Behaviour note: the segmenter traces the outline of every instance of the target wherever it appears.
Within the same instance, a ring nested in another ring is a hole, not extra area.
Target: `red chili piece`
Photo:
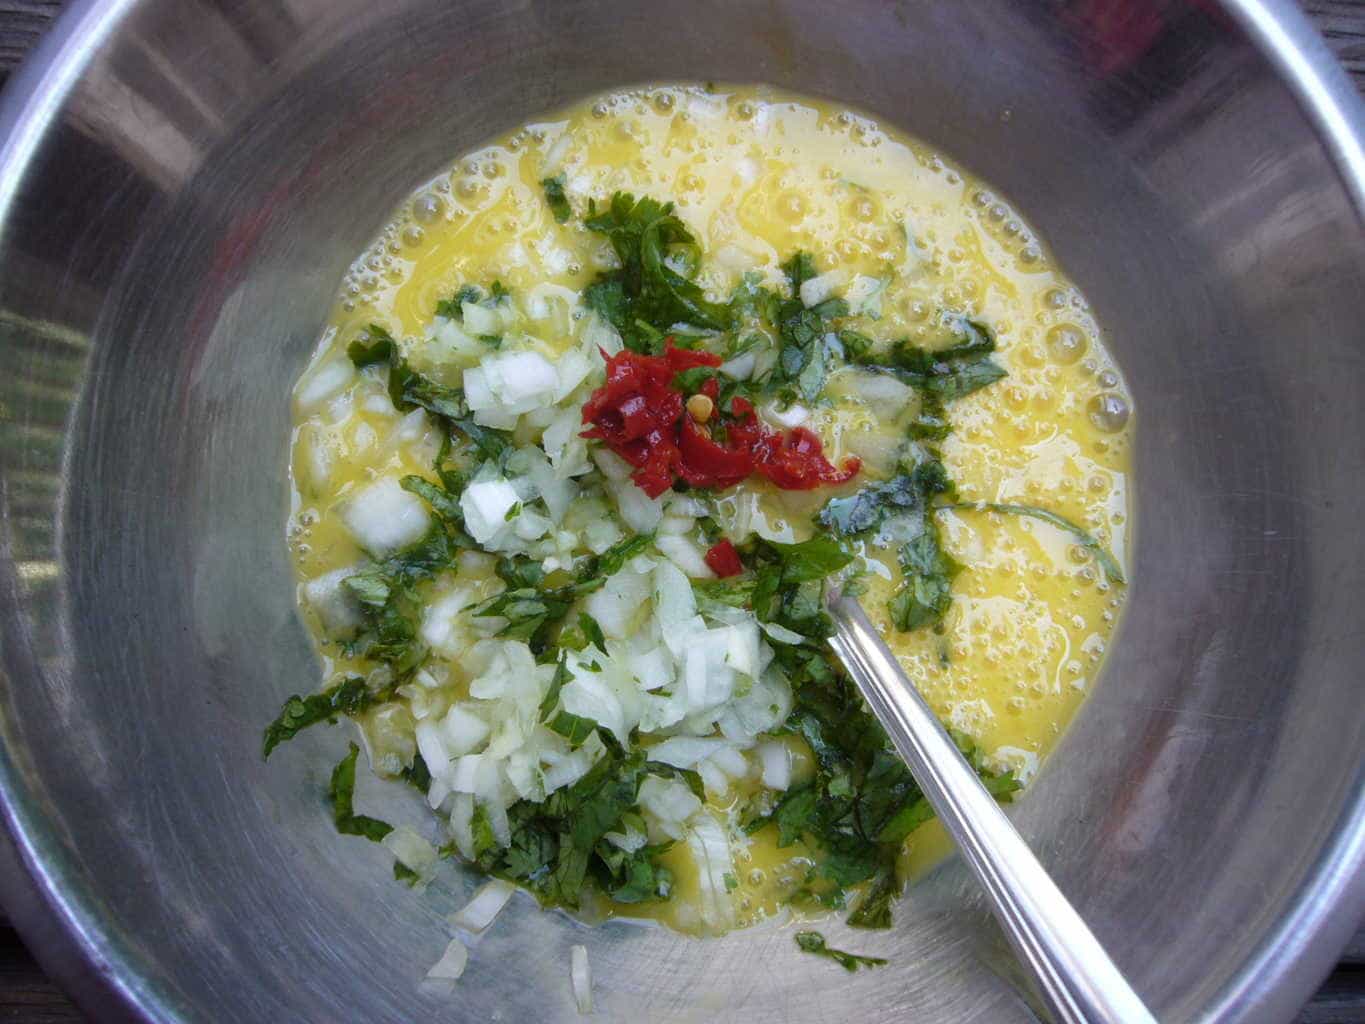
[[[743,570],[743,565],[735,548],[729,539],[722,539],[708,550],[704,557],[706,563],[718,577],[724,578],[741,574]]]
[[[658,497],[679,478],[696,487],[725,488],[757,472],[782,489],[801,490],[846,482],[860,470],[860,460],[849,457],[841,471],[824,458],[819,437],[801,427],[784,434],[760,423],[747,399],[732,399],[729,419],[721,415],[704,427],[684,413],[684,396],[671,385],[675,374],[691,368],[720,366],[721,358],[708,352],[678,349],[669,341],[663,356],[647,356],[625,350],[607,358],[606,382],[583,405],[583,423],[592,425],[582,436],[601,440],[635,468],[631,479],[651,497]],[[701,392],[716,401],[719,384],[713,376],[701,385]],[[716,441],[710,427],[723,428],[726,440]]]

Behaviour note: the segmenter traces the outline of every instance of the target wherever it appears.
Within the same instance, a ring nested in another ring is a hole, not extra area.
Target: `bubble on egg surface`
[[[1093,397],[1087,405],[1087,413],[1091,422],[1097,429],[1107,433],[1116,433],[1122,430],[1129,420],[1130,412],[1128,404],[1122,396],[1111,392],[1105,392]]]

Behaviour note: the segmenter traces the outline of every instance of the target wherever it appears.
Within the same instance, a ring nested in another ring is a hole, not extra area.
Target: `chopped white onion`
[[[649,760],[684,769],[693,768],[702,760],[731,747],[730,743],[722,739],[679,736],[665,740],[649,749]]]
[[[580,1015],[589,1015],[592,1011],[591,977],[586,946],[575,944],[571,951],[571,979],[576,1007]]]
[[[460,756],[473,752],[486,741],[490,733],[489,724],[482,718],[467,708],[457,704],[451,707],[442,721],[441,727],[444,734],[447,756]]]
[[[792,429],[800,426],[809,421],[811,413],[808,408],[799,404],[792,404],[783,410],[773,403],[760,410],[760,415],[766,420],[786,429]]]
[[[465,301],[461,306],[464,327],[467,332],[477,336],[482,335],[486,336],[502,334],[503,323],[496,310],[471,302]]]
[[[889,374],[879,373],[870,370],[849,368],[840,373],[841,382],[845,382],[849,391],[866,405],[874,414],[887,419],[894,419],[902,413],[914,395],[913,389]]]
[[[466,754],[454,760],[453,769],[451,773],[451,788],[460,793],[475,794],[479,792],[480,776],[484,770],[485,755],[479,754]]]
[[[309,605],[313,608],[325,633],[331,638],[339,638],[353,631],[361,622],[361,612],[358,600],[343,584],[344,580],[355,574],[356,567],[345,567],[312,579],[303,586],[304,596]]]
[[[559,384],[559,377],[554,365],[536,351],[521,351],[488,356],[483,359],[478,367],[466,370],[463,375],[465,397],[478,422],[505,428],[514,423],[517,415],[552,404]]]
[[[705,789],[708,794],[720,796],[728,793],[730,786],[730,778],[708,759],[699,763],[695,769],[701,777]]]
[[[752,377],[757,366],[757,351],[751,349],[721,364],[718,369],[721,374],[737,380],[746,380]]]
[[[460,910],[449,916],[450,923],[471,934],[478,934],[487,928],[507,904],[515,891],[515,887],[506,881],[499,879],[491,879],[478,890],[470,901]]]
[[[889,279],[877,278],[865,275],[854,275],[843,295],[849,305],[850,315],[865,315],[875,319],[880,318],[882,310],[882,299],[883,293],[889,283]]]
[[[801,284],[799,291],[800,298],[804,306],[811,307],[819,304],[832,296],[837,289],[843,284],[845,278],[842,270],[835,269],[808,279]]]
[[[441,957],[427,972],[423,984],[432,991],[447,995],[453,992],[455,983],[462,975],[467,965],[468,959],[468,950],[459,939],[455,938],[450,940]]]
[[[764,633],[774,641],[787,645],[799,645],[805,642],[806,638],[800,634],[777,623],[769,622],[764,622],[759,624]]]
[[[637,802],[643,812],[664,835],[674,839],[682,838],[684,824],[702,809],[701,801],[687,785],[675,779],[666,779],[649,774],[642,782],[638,790]]]
[[[610,450],[605,448],[596,448],[592,454],[593,460],[606,478],[612,481],[623,481],[628,480],[633,470],[630,464]]]
[[[391,477],[383,477],[361,490],[348,504],[343,515],[345,525],[362,547],[375,557],[383,557],[420,539],[429,528],[430,519],[425,502],[416,495],[404,490],[398,480]]]
[[[555,393],[555,402],[561,402],[571,394],[586,379],[593,369],[593,365],[585,355],[573,348],[564,353],[557,364],[558,385]]]
[[[351,384],[356,376],[354,368],[349,359],[336,359],[322,364],[301,379],[295,391],[295,400],[300,414],[309,415]]]
[[[622,640],[630,635],[646,607],[650,591],[649,578],[626,569],[608,578],[605,585],[591,594],[585,602],[587,612],[596,620],[606,636]]]
[[[470,484],[461,495],[460,504],[465,521],[465,529],[478,544],[486,544],[507,526],[507,515],[520,501],[517,491],[508,480],[500,477]]]
[[[394,856],[396,860],[418,876],[418,884],[424,885],[435,875],[438,859],[438,853],[432,845],[410,828],[403,826],[396,826],[381,840],[381,844]]]
[[[757,750],[762,770],[763,785],[769,788],[781,791],[788,789],[791,783],[792,767],[791,750],[785,744],[775,741],[768,741],[759,745]]]
[[[655,547],[691,579],[715,579],[715,574],[705,562],[704,554],[697,545],[685,536],[660,532],[655,539]]]
[[[707,811],[696,815],[691,821],[688,836],[688,848],[697,867],[702,920],[711,931],[718,933],[733,927],[735,916],[735,907],[725,880],[727,875],[733,877],[734,867],[728,840],[724,827]]]
[[[737,750],[727,745],[716,750],[708,759],[719,770],[731,779],[738,780],[748,775],[749,765],[744,756]]]
[[[604,352],[609,357],[622,351],[624,346],[620,335],[610,324],[597,314],[593,312],[582,332],[581,341],[586,354],[590,357],[602,358],[598,352]]]
[[[653,533],[662,518],[662,499],[649,497],[644,491],[629,480],[610,480],[606,481],[606,489],[614,500],[622,520],[637,533]]]
[[[629,658],[631,672],[642,690],[647,692],[657,690],[673,682],[675,674],[671,657],[665,647],[657,646],[642,652],[632,654]]]

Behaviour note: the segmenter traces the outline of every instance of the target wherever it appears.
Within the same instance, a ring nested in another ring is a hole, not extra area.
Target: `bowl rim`
[[[68,880],[58,844],[27,790],[10,750],[0,745],[0,904],[36,959],[81,1009],[100,1019],[150,1023],[183,1019],[172,998],[128,963],[130,958],[104,927],[91,898]],[[1274,925],[1237,972],[1202,1008],[1198,1020],[1210,1022],[1273,1022],[1291,1019],[1321,982],[1356,929],[1365,923],[1365,760],[1361,758],[1353,796],[1348,797],[1335,830],[1295,891],[1292,911]],[[1214,0],[1276,70],[1323,143],[1360,220],[1365,226],[1365,102],[1322,38],[1293,0]],[[0,98],[0,226],[8,222],[7,215],[49,127],[94,58],[140,0],[72,0],[7,84]],[[9,578],[8,567],[0,560],[0,577]]]

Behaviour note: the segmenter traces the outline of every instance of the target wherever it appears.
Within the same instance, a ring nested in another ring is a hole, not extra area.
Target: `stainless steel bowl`
[[[12,845],[0,882],[6,906],[45,964],[93,1015],[109,1020],[572,1020],[567,948],[588,944],[601,1016],[624,1020],[1028,1020],[1004,947],[959,867],[950,865],[913,891],[892,934],[830,939],[891,956],[894,967],[851,977],[801,957],[781,930],[702,942],[624,924],[589,930],[519,900],[476,949],[453,1002],[419,994],[415,984],[446,941],[441,917],[474,883],[456,876],[423,899],[392,882],[383,850],[336,836],[319,797],[342,735],[307,735],[262,765],[258,731],[287,693],[314,686],[318,670],[294,609],[283,535],[288,394],[346,266],[407,191],[465,149],[522,120],[595,90],[651,79],[761,80],[861,105],[936,144],[1001,188],[1029,214],[1099,310],[1140,406],[1138,543],[1129,610],[1104,676],[1072,731],[1013,813],[1047,864],[1163,1021],[1285,1021],[1306,997],[1365,910],[1365,716],[1362,712],[1365,446],[1365,174],[1359,101],[1289,2],[708,0],[685,4],[599,0],[93,0],[75,5],[6,93],[0,159],[0,638],[0,800]]]

